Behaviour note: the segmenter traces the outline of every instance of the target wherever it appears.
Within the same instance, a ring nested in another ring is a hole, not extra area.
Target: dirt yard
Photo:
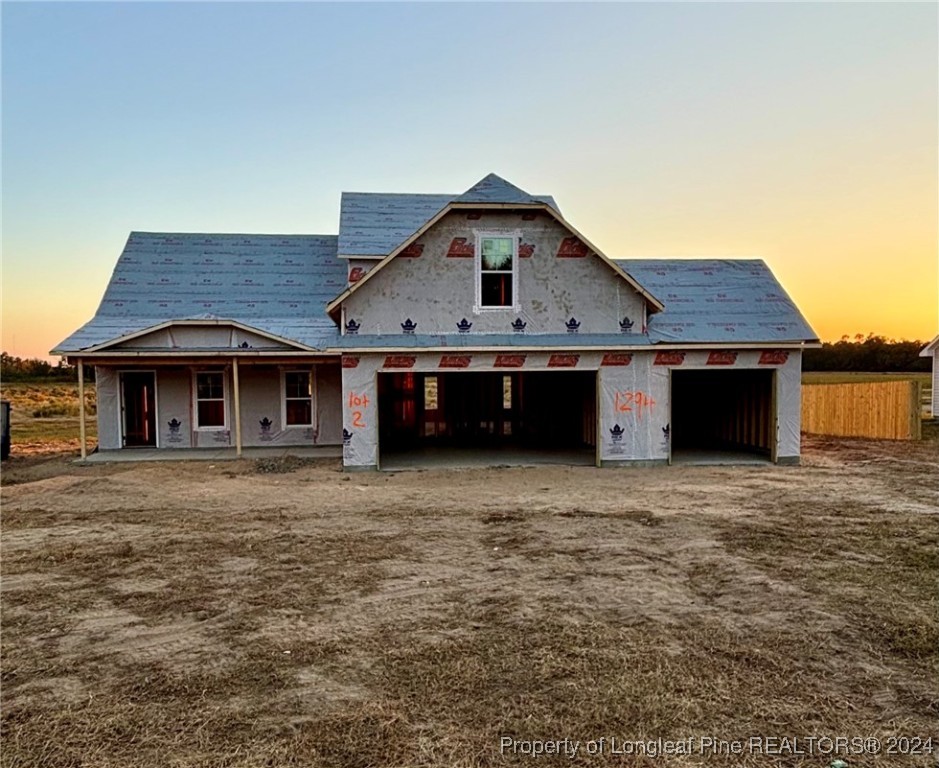
[[[77,466],[60,457],[18,458],[4,464],[2,500],[2,766],[299,766],[680,765],[827,766],[840,756],[850,766],[934,766],[925,738],[939,751],[939,619],[939,451],[936,444],[809,441],[803,467],[625,469],[555,468],[344,474],[336,462],[281,461]],[[690,740],[690,755],[623,755],[631,741]],[[703,737],[742,742],[742,754],[715,758],[704,753]],[[578,753],[532,757],[533,740],[565,740]],[[873,738],[857,755],[810,738]]]

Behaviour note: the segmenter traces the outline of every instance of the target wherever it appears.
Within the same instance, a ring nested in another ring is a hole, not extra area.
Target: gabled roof
[[[555,205],[527,193],[493,174],[489,174],[465,193],[449,201],[445,206],[405,239],[396,244],[390,252],[358,281],[347,288],[327,305],[327,312],[334,317],[342,304],[351,294],[360,289],[403,250],[452,210],[458,208],[487,209],[491,208],[498,209],[517,207],[542,209],[584,243],[586,247],[611,268],[617,276],[623,279],[647,301],[652,312],[661,311],[665,305],[621,267],[605,255],[563,218]]]
[[[338,244],[339,258],[381,258],[387,255],[452,201],[470,202],[462,199],[480,187],[474,195],[502,196],[507,198],[498,202],[511,202],[509,198],[521,196],[536,204],[545,204],[559,212],[558,206],[551,196],[531,195],[491,174],[462,195],[452,194],[420,194],[343,192],[341,199]],[[501,187],[502,193],[496,194]]]
[[[343,215],[370,226],[359,233],[381,256],[381,248],[390,248],[385,258],[352,287],[347,289],[347,264],[337,256],[342,236],[145,233],[131,233],[94,318],[53,349],[52,354],[92,353],[171,325],[230,325],[306,351],[337,350],[346,346],[523,345],[564,345],[563,340],[546,335],[511,336],[409,337],[344,338],[324,310],[334,311],[343,300],[452,209],[536,208],[544,211],[579,238],[650,303],[648,336],[624,334],[630,344],[705,343],[797,343],[817,341],[817,336],[762,260],[610,260],[562,218],[552,198],[533,196],[491,174],[462,195],[373,195],[349,192],[343,196]],[[584,337],[577,339],[577,345],[611,344],[619,336]],[[922,351],[925,356],[939,345],[939,336]]]
[[[462,203],[512,203],[536,205],[542,201],[524,191],[493,173],[490,173],[464,193],[455,198],[453,202]]]
[[[618,261],[626,270],[665,301],[665,311],[650,317],[648,324],[649,339],[654,343],[685,342],[691,343],[768,342],[816,342],[818,337],[763,260],[696,260],[629,259]]]
[[[232,319],[222,319],[207,315],[202,317],[163,321],[139,330],[127,332],[98,344],[82,349],[85,353],[116,349],[138,352],[143,351],[161,351],[180,349],[190,352],[197,351],[217,351],[222,350],[237,351],[241,349],[255,350],[255,345],[248,345],[246,336],[253,340],[266,342],[259,348],[268,351],[275,349],[302,351],[311,351],[311,348],[300,342],[288,339],[266,330],[250,326]],[[201,337],[197,343],[178,344],[165,342],[174,342],[172,331],[197,329],[202,331]],[[228,336],[218,337],[204,331],[208,328],[213,330],[221,328],[229,330]],[[241,331],[240,337],[246,342],[244,347],[232,346],[235,338],[231,331]],[[152,344],[160,331],[169,330],[169,336],[163,339],[163,343]]]
[[[149,233],[135,232],[130,235],[94,318],[56,347],[52,354],[69,354],[92,348],[173,320],[233,320],[272,336],[320,350],[333,344],[339,332],[322,311],[327,301],[347,284],[346,264],[336,258],[336,236]]]

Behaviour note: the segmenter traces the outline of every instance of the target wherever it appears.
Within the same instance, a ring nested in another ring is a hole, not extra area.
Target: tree
[[[43,379],[50,380],[77,381],[77,366],[69,365],[63,357],[56,366],[44,360],[36,358],[22,358],[13,356],[3,351],[0,355],[0,380],[7,381],[18,381]],[[93,378],[93,369],[86,367],[86,379]]]
[[[807,349],[803,355],[803,370],[808,371],[904,372],[928,372],[930,368],[930,359],[919,357],[919,353],[926,343],[918,340],[900,341],[869,333],[866,337],[860,334],[856,334],[853,341],[844,335],[837,343],[825,342],[820,349]]]

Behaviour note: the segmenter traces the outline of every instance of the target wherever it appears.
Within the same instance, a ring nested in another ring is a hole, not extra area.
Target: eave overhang
[[[217,318],[200,318],[196,319],[173,319],[154,324],[130,333],[118,336],[103,342],[78,350],[66,350],[59,348],[52,349],[49,354],[76,357],[88,357],[99,352],[106,352],[110,355],[118,352],[114,347],[167,328],[207,326],[234,328],[269,340],[282,345],[285,350],[292,350],[304,353],[318,352],[318,350],[291,339],[285,338],[233,319]],[[256,353],[262,350],[235,348],[218,348],[227,353]],[[131,354],[138,350],[121,350],[120,354]],[[188,353],[187,348],[179,348],[179,353]],[[164,350],[172,355],[178,350]]]

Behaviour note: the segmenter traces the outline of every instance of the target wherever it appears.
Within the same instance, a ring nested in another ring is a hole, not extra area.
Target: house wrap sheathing
[[[232,448],[239,453],[244,446],[334,447],[348,468],[378,468],[386,457],[446,450],[475,452],[496,462],[515,449],[608,466],[665,463],[678,457],[748,456],[793,463],[799,458],[801,350],[817,337],[762,260],[613,260],[564,219],[552,197],[533,196],[491,174],[462,195],[343,193],[338,236],[131,233],[95,317],[52,351],[97,370],[99,450]]]

